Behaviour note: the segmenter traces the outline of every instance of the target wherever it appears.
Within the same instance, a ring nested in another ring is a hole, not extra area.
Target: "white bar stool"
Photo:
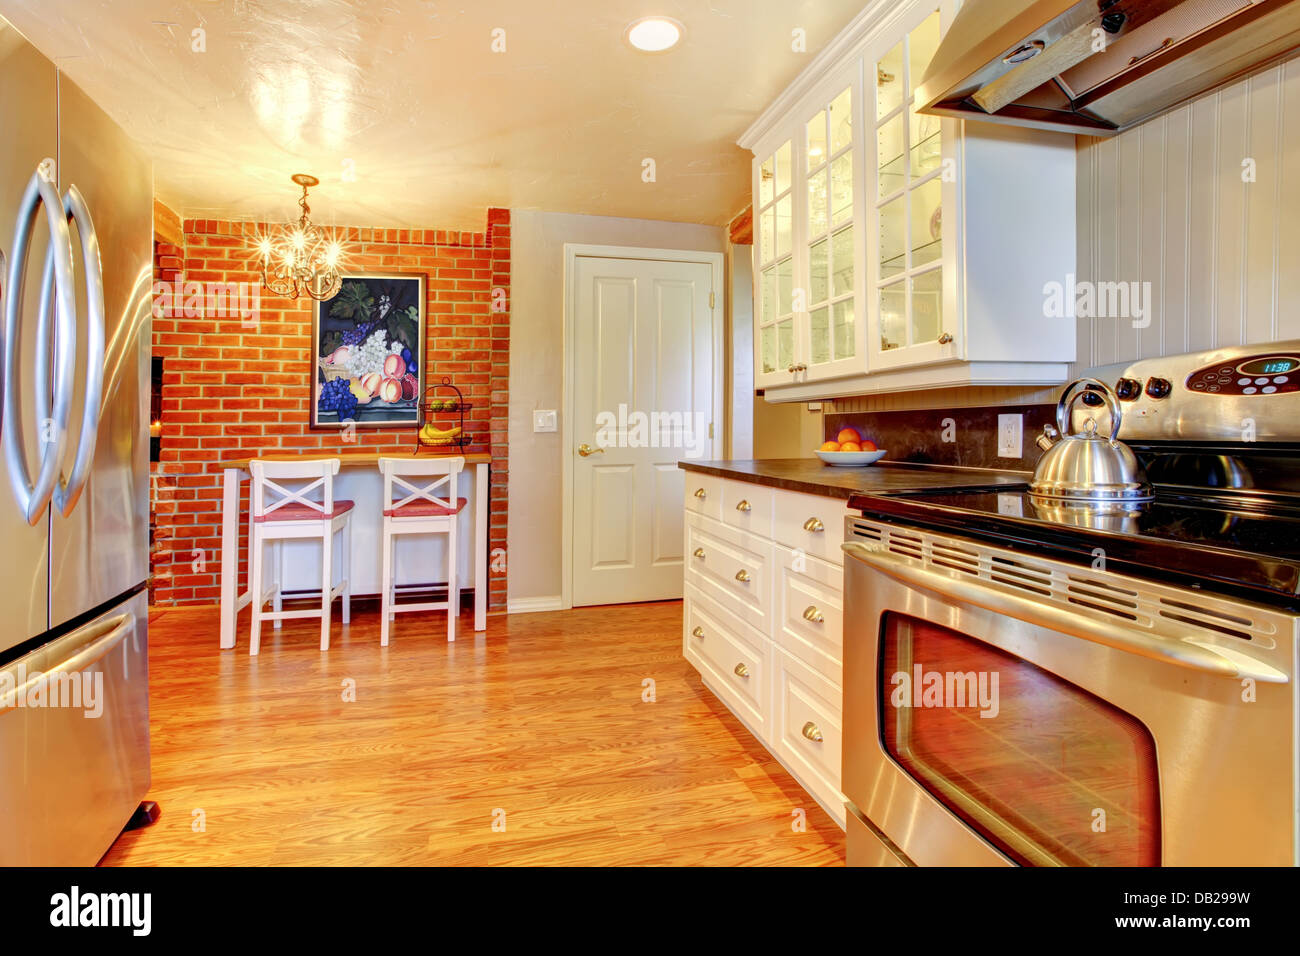
[[[457,477],[464,467],[464,458],[379,458],[378,466],[384,477],[384,508],[382,572],[381,647],[389,643],[389,624],[397,613],[447,609],[447,641],[454,641],[459,599],[457,580],[457,528],[459,512],[467,505],[467,498],[455,498]],[[396,604],[393,548],[396,535],[442,533],[448,534],[447,601]],[[403,476],[435,479],[419,486],[408,481]],[[409,493],[399,499],[395,497],[395,486]],[[437,493],[445,485],[444,494]]]
[[[281,619],[321,617],[321,651],[329,648],[332,599],[342,595],[342,622],[350,623],[350,559],[351,543],[350,516],[355,502],[333,499],[333,478],[340,469],[339,459],[309,459],[289,462],[254,460],[249,465],[252,481],[250,495],[250,546],[249,565],[252,612],[250,655],[258,655],[262,620],[272,620],[278,629]],[[322,595],[319,609],[283,611],[281,589],[282,548],[284,539],[320,538],[323,548]],[[274,581],[270,590],[264,588],[264,550],[268,541],[275,545]],[[342,531],[342,582],[333,585],[333,538]],[[319,502],[307,496],[320,487],[322,498]],[[262,607],[268,599],[273,600],[273,610],[265,613]],[[294,491],[278,482],[302,485]]]

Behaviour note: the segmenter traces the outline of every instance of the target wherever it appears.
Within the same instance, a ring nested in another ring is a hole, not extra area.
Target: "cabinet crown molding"
[[[871,0],[840,33],[819,51],[784,91],[769,105],[737,140],[737,145],[752,152],[775,125],[788,118],[790,111],[824,79],[827,70],[861,51],[880,29],[889,25],[894,19],[907,13],[910,4],[901,4],[894,0]]]

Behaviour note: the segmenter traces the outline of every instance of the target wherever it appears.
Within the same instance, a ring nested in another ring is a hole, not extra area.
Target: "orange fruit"
[[[873,452],[878,450],[878,446],[871,439],[862,439],[860,443],[862,451],[869,452]]]
[[[843,452],[861,452],[863,449],[859,443],[854,441],[848,441],[841,443],[839,450]]]
[[[861,441],[860,433],[855,428],[847,427],[840,430],[837,436],[837,440],[841,445],[847,442],[853,443],[857,443]]]
[[[819,451],[832,452],[840,451],[841,447],[839,442],[831,440],[828,440],[820,446]]]

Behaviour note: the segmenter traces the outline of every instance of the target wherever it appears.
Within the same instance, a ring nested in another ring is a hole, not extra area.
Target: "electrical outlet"
[[[1006,458],[1021,458],[1023,454],[1023,414],[998,414],[998,456]]]
[[[535,433],[548,432],[557,432],[557,410],[534,410],[533,415],[533,429]]]

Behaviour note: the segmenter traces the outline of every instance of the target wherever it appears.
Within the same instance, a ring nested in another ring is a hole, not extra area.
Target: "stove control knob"
[[[1129,401],[1136,400],[1140,395],[1142,386],[1140,381],[1128,378],[1121,378],[1116,382],[1115,394],[1120,400]]]
[[[1162,399],[1168,397],[1172,390],[1172,385],[1170,381],[1166,379],[1153,377],[1147,380],[1145,392],[1148,396],[1154,399]]]

